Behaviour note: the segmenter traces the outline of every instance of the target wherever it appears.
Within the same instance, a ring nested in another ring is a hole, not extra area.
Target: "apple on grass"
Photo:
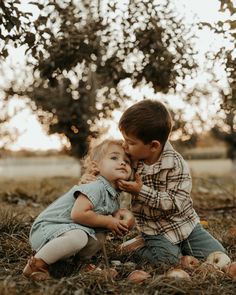
[[[190,278],[189,274],[180,268],[174,268],[169,270],[168,270],[165,275],[165,277],[177,279],[188,279]]]
[[[181,266],[182,267],[188,269],[193,269],[197,267],[198,265],[199,267],[200,261],[198,259],[190,255],[185,255],[180,258],[179,262]]]
[[[140,284],[141,284],[147,279],[151,277],[151,275],[146,272],[142,270],[135,270],[131,272],[127,278],[127,280],[133,283]]]
[[[233,262],[229,264],[224,268],[224,270],[228,276],[232,278],[234,280],[236,280],[236,262]]]
[[[224,269],[227,265],[231,263],[231,260],[228,255],[223,252],[219,251],[216,251],[209,254],[206,260],[207,263],[211,264],[217,268],[220,269]]]

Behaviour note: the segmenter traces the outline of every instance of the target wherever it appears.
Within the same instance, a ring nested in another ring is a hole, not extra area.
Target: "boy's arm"
[[[130,183],[128,187],[128,182],[126,183],[119,181],[119,184],[122,182],[123,184],[123,190],[132,193],[134,198],[143,203],[153,208],[157,208],[161,210],[168,210],[181,211],[186,205],[186,199],[189,203],[190,194],[192,186],[192,181],[188,169],[184,169],[182,165],[178,168],[172,169],[168,174],[168,179],[166,180],[165,187],[162,191],[158,191],[144,184],[143,183],[139,191],[135,193],[136,189],[140,187],[140,183],[139,186],[137,179],[135,184]],[[120,188],[122,187],[119,185]]]
[[[121,235],[127,232],[128,230],[127,226],[125,222],[125,221],[117,219],[110,215],[105,215],[99,214],[93,211],[94,207],[92,203],[85,195],[81,194],[80,194],[75,201],[74,205],[71,211],[71,216],[72,220],[76,223],[79,223],[86,226],[93,227],[101,227],[109,229],[113,232],[119,235]]]
[[[99,175],[99,171],[96,163],[94,162],[93,162],[89,165],[91,166],[87,169],[86,170],[81,177],[79,181],[79,184],[86,184],[96,180],[98,175]]]

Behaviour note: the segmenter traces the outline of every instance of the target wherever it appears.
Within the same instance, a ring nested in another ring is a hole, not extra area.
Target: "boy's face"
[[[136,161],[138,160],[142,160],[147,164],[153,164],[158,158],[160,154],[161,148],[157,147],[158,148],[153,148],[153,145],[150,143],[146,144],[142,141],[139,139],[131,135],[127,135],[126,133],[122,132],[122,136],[123,136],[125,142],[124,145],[124,149],[126,153],[130,155],[132,159]]]
[[[127,180],[130,178],[132,170],[131,167],[131,161],[121,146],[113,144],[112,143],[109,147],[107,152],[103,158],[98,164],[98,167],[101,175],[104,177],[115,186],[116,186],[116,181],[119,179],[123,180]]]

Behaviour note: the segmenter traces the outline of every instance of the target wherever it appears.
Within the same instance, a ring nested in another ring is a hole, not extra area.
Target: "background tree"
[[[218,138],[225,141],[228,146],[228,156],[232,159],[233,163],[233,168],[236,172],[236,7],[234,2],[230,0],[219,0],[220,4],[220,12],[227,13],[229,17],[223,21],[218,22],[213,26],[206,24],[215,32],[222,35],[226,40],[230,41],[231,46],[227,48],[223,47],[213,56],[215,62],[223,62],[224,67],[227,77],[227,86],[223,89],[219,89],[222,101],[221,108],[219,111],[219,115],[214,127],[212,129],[212,133]]]
[[[11,119],[15,114],[8,111],[8,106],[7,102],[3,101],[0,101],[0,129],[1,139],[0,146],[0,150],[8,149],[10,145],[14,142],[19,134],[17,128],[8,125]],[[1,153],[0,156],[1,158]]]
[[[123,83],[130,83],[135,87],[147,84],[157,92],[168,93],[174,93],[177,84],[183,84],[186,76],[193,76],[196,66],[192,44],[193,37],[191,31],[192,27],[187,27],[183,24],[183,20],[176,13],[171,1],[161,4],[157,1],[146,0],[148,1],[134,0],[127,3],[99,1],[55,1],[49,0],[46,4],[34,3],[40,10],[38,18],[31,24],[31,31],[23,33],[28,45],[27,53],[28,61],[33,67],[33,82],[29,83],[25,92],[13,85],[8,91],[8,95],[16,94],[31,97],[31,107],[36,111],[41,122],[47,126],[49,133],[64,133],[71,145],[71,153],[79,158],[87,151],[87,138],[96,136],[98,132],[98,120],[110,117],[113,110],[121,106],[127,97],[122,90]]]
[[[32,14],[31,12],[25,12],[20,9],[20,1],[5,1],[1,0],[0,3],[0,75],[1,79],[0,84],[1,86],[6,84],[5,75],[6,77],[6,69],[3,65],[5,61],[9,54],[9,47],[15,47],[30,44],[30,40],[29,36],[30,26]],[[16,128],[9,126],[9,123],[14,114],[9,114],[9,105],[8,101],[4,100],[5,94],[0,88],[1,97],[0,106],[0,123],[1,145],[1,149],[5,148],[6,149],[14,142],[19,134]]]
[[[21,1],[16,0],[12,1],[8,1],[0,0],[0,40],[2,40],[0,44],[0,59],[3,60],[8,56],[9,52],[9,45],[15,47],[27,44],[30,46],[34,41],[34,37],[30,32],[32,12],[24,12],[20,7]]]

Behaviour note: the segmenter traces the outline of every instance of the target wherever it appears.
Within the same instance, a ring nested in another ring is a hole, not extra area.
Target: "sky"
[[[11,147],[12,150],[28,149],[33,150],[38,150],[59,149],[64,145],[60,137],[56,135],[48,136],[45,131],[31,111],[30,109],[26,108],[24,110],[16,115],[11,122],[12,126],[17,126],[20,134],[21,134],[19,138]],[[174,0],[176,3],[177,8],[185,15],[186,21],[191,23],[194,15],[201,21],[208,22],[215,22],[219,16],[218,8],[220,3],[216,0]],[[204,64],[203,54],[208,50],[220,46],[221,41],[217,40],[208,29],[197,32],[198,37],[198,41],[196,45],[199,52],[199,62]],[[110,127],[109,134],[119,139],[120,135],[117,129],[117,123],[121,115],[121,111],[114,111],[112,121],[102,122],[106,125]],[[22,50],[17,50],[13,49],[11,56],[11,63],[19,64],[19,66],[22,66]],[[134,92],[135,96],[137,100],[142,98],[142,96],[149,94],[150,90],[145,87],[141,92],[139,91]],[[175,99],[175,103],[177,107],[181,106],[182,102]],[[128,93],[130,91],[129,86],[125,86]],[[127,103],[126,107],[133,103],[133,101]],[[15,106],[13,101],[11,108],[14,108]]]

